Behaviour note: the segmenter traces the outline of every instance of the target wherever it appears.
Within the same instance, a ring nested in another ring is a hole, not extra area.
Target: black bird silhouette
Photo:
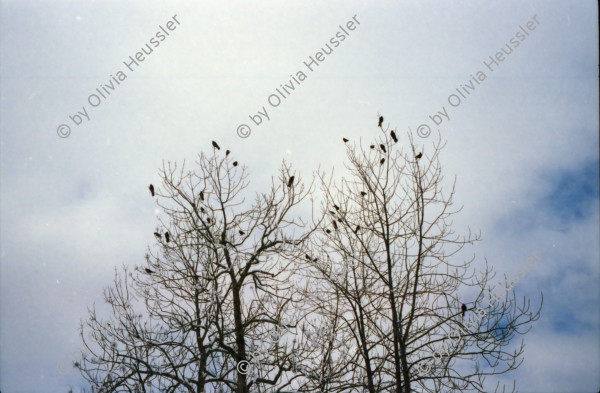
[[[238,164],[238,162],[236,161],[235,162],[234,160],[233,165],[235,168]]]
[[[230,153],[230,150],[226,150],[226,155],[227,157]]]
[[[385,153],[387,152],[386,149],[385,145],[384,144],[380,144],[380,146],[381,150]]]
[[[340,209],[340,207],[335,204],[334,205],[334,209],[335,207],[336,211],[339,211]]]
[[[145,268],[145,272],[149,274],[151,274],[155,272],[148,268]]]
[[[331,230],[327,229],[326,228],[326,233],[330,234],[331,232]]]
[[[343,137],[343,142],[346,143],[349,141],[347,138]]]
[[[360,229],[360,227],[361,226],[357,225],[355,230],[354,233],[357,234]]]
[[[205,211],[206,210],[202,207],[200,207],[201,212],[204,213]]]
[[[201,201],[204,201],[204,193],[202,190],[199,195]]]
[[[380,161],[380,165],[383,165],[385,161],[385,158],[382,158]]]
[[[170,235],[169,232],[165,232],[165,238],[167,243],[169,243],[170,239]]]
[[[360,192],[361,196],[363,196],[363,197],[367,195],[367,193],[363,191]]]
[[[398,141],[397,137],[393,129],[390,133],[390,135],[394,142],[397,143]]]
[[[296,176],[291,176],[288,181],[287,186],[287,187],[291,187],[293,184],[295,177]]]
[[[338,227],[336,222],[335,220],[333,221],[332,222],[334,229],[336,229],[337,231]]]
[[[381,127],[384,119],[383,120],[383,116],[380,116],[379,119],[378,123],[378,127]]]
[[[306,259],[310,261],[311,259],[311,257],[307,254],[305,255]]]
[[[461,308],[462,312],[462,316],[464,319],[465,313],[467,310],[467,306],[464,304],[462,304]]]
[[[162,238],[160,233],[156,232],[154,232],[154,235],[160,240]]]
[[[419,153],[414,157],[417,159],[417,160],[421,158],[422,156],[422,152],[421,152]]]
[[[211,221],[211,219],[209,218],[207,218],[207,222],[210,223]]]
[[[244,234],[245,236],[245,232],[241,230],[237,231],[239,232],[239,234],[243,236]]]
[[[151,183],[148,188],[149,188],[152,198],[153,197],[155,196],[154,187]]]
[[[373,149],[375,148],[375,145],[370,145],[370,148]]]
[[[220,150],[220,146],[214,141],[212,141],[212,146],[217,149]]]

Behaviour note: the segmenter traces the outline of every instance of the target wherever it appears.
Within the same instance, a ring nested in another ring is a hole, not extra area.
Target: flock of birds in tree
[[[155,190],[153,184],[150,184],[149,187],[148,187],[152,197],[156,196],[155,195]],[[165,232],[165,234],[164,234],[166,242],[169,243],[170,241],[170,236],[169,232]],[[158,238],[156,239],[162,240],[162,235],[158,232],[154,232],[154,236]],[[146,269],[147,273],[150,269]]]
[[[287,183],[287,187],[291,188],[294,182],[295,176],[291,175],[289,178]],[[156,196],[155,195],[155,189],[152,183],[148,188],[152,197]],[[169,243],[171,239],[169,232],[165,232],[164,235],[166,243]],[[217,150],[221,150],[221,148],[216,141],[212,141],[213,148]],[[199,196],[200,201],[203,202],[205,201],[204,191],[200,191]],[[154,236],[160,241],[162,240],[162,235],[158,232],[154,232]],[[154,271],[148,268],[144,268],[145,272],[149,274],[155,273]],[[242,237],[246,234],[243,230],[238,230],[238,232]],[[239,165],[238,161],[233,161],[232,164],[235,168]],[[200,212],[205,213],[204,207],[200,206]],[[226,156],[229,156],[231,152],[230,150],[226,150]],[[212,219],[206,218],[207,222],[210,223]]]
[[[292,188],[295,178],[294,174],[288,178],[287,187]],[[399,141],[394,130],[390,130],[390,135],[395,144]],[[156,196],[154,186],[150,183],[149,188],[152,197]],[[213,140],[212,143],[213,148],[217,150],[221,150],[221,148],[217,142]],[[166,243],[170,243],[170,234],[166,231],[164,235]],[[379,116],[378,121],[378,127],[382,128],[383,120],[383,116]],[[383,153],[387,153],[386,147],[383,143],[379,145],[379,147]],[[162,235],[158,232],[153,232],[159,241],[162,240]],[[200,191],[199,197],[201,202],[204,202],[204,192]],[[418,160],[423,156],[421,152],[414,157]],[[364,191],[360,191],[361,197],[365,197],[368,194]],[[360,229],[358,224],[353,232],[357,234]],[[338,226],[334,219],[333,224],[334,229],[337,230]],[[237,167],[238,165],[238,161],[233,161],[232,166]],[[385,164],[385,158],[381,158],[380,165]],[[154,272],[146,267],[146,272],[150,274]],[[349,139],[343,137],[343,142],[345,143],[349,142]],[[243,236],[246,232],[239,230],[238,233]],[[226,150],[226,156],[229,156],[231,150]],[[200,206],[200,210],[203,214],[206,210]],[[370,145],[370,149],[375,149],[375,145]],[[326,233],[331,233],[332,230],[326,229]],[[339,206],[334,205],[337,211],[339,211]],[[207,222],[210,223],[210,218],[207,218]],[[341,218],[338,222],[342,223]]]
[[[394,130],[390,130],[390,136],[394,143],[398,143],[398,139]],[[463,319],[465,314],[468,309],[466,305],[462,303],[461,310]],[[379,116],[378,121],[378,127],[382,129],[383,122],[384,120],[383,116]],[[380,144],[379,147],[383,153],[387,153],[386,147],[384,144]],[[414,156],[417,162],[424,155],[420,152]],[[335,219],[331,222],[335,230],[338,230],[338,226]],[[358,224],[353,232],[357,235],[360,228]],[[360,191],[361,197],[365,197],[368,194],[364,191]],[[349,142],[349,138],[343,137],[342,139],[344,143]],[[383,165],[385,162],[385,158],[381,158],[380,165]],[[339,212],[340,207],[334,204],[335,209]],[[329,228],[324,231],[328,234],[332,233]],[[370,145],[370,149],[375,149],[375,144]],[[328,212],[334,216],[334,218],[336,213],[332,211]],[[310,260],[310,256],[307,254],[306,256],[308,260]],[[337,219],[341,224],[342,220]]]
[[[390,136],[395,144],[399,141],[396,134],[394,130],[390,130]],[[378,121],[378,127],[381,128],[384,120],[383,116],[379,116]],[[384,144],[380,144],[379,147],[383,153],[387,153],[386,147]],[[422,159],[422,152],[420,152],[414,157],[418,161],[421,157]],[[349,142],[349,138],[343,137],[342,139],[344,143],[345,143]],[[385,162],[385,158],[380,159],[380,165],[383,165]],[[375,149],[375,145],[373,143],[371,146],[370,144],[370,149]]]
[[[212,145],[214,149],[220,150],[221,149],[217,142],[216,141],[212,141]],[[238,161],[233,161],[232,165],[235,167],[238,166]],[[226,150],[226,156],[227,156],[231,153],[230,150]]]
[[[292,188],[295,178],[294,174],[288,178],[287,187]],[[399,141],[393,129],[391,130],[390,135],[395,144]],[[149,188],[152,197],[156,196],[154,186],[150,183]],[[462,304],[461,309],[463,319],[467,310],[467,305]],[[313,259],[308,253],[305,256],[307,260],[315,262],[318,261],[318,257]],[[216,141],[212,141],[212,147],[220,151],[220,147]],[[170,243],[170,236],[169,232],[165,232],[164,236],[167,243]],[[379,116],[378,123],[378,127],[382,128],[383,120],[383,116]],[[379,146],[383,153],[388,153],[384,144],[380,144]],[[157,239],[162,240],[162,235],[158,232],[153,232]],[[333,219],[332,224],[335,230],[338,230],[338,226],[335,219]],[[204,191],[200,191],[199,197],[202,202],[204,201]],[[147,267],[144,269],[147,274],[152,274],[155,272]],[[358,224],[353,232],[357,235],[361,227]],[[419,152],[415,157],[417,161],[422,157],[422,152]],[[334,203],[335,212],[340,212],[340,207]],[[364,191],[360,191],[361,197],[365,197],[368,194]],[[349,139],[344,137],[342,142],[346,143],[349,142]],[[235,167],[239,164],[236,160],[231,164]],[[243,236],[245,232],[239,229],[238,233]],[[380,163],[381,164],[385,163],[385,158],[381,158]],[[230,150],[226,150],[226,156],[230,155]],[[331,233],[331,229],[326,229],[326,233]],[[328,211],[334,216],[337,214],[332,211]],[[343,222],[342,217],[337,219],[341,223]],[[371,145],[370,148],[374,149],[376,145]],[[201,212],[205,211],[203,207],[200,207]],[[210,223],[210,217],[206,220]]]

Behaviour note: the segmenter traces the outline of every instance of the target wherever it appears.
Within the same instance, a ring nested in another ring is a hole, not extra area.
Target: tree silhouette
[[[451,217],[461,210],[453,208],[454,184],[450,184],[450,191],[444,194],[439,153],[443,147],[438,139],[428,153],[429,161],[414,160],[416,149],[412,136],[408,134],[408,151],[404,151],[381,129],[379,138],[374,144],[379,144],[388,165],[379,165],[381,153],[358,146],[346,146],[349,163],[347,167],[349,175],[344,177],[339,187],[320,176],[325,201],[322,207],[323,217],[331,214],[332,206],[341,206],[336,216],[340,230],[328,231],[325,226],[311,239],[312,253],[322,257],[320,264],[306,261],[305,278],[316,285],[305,293],[312,301],[315,314],[338,322],[337,334],[341,342],[353,343],[347,358],[338,358],[332,368],[342,371],[325,391],[414,392],[490,391],[484,387],[485,376],[505,373],[518,367],[524,344],[511,353],[506,348],[516,334],[525,334],[523,329],[539,318],[539,309],[536,314],[529,313],[529,303],[517,308],[515,296],[495,305],[489,301],[490,283],[494,276],[487,264],[483,272],[476,274],[471,270],[472,260],[456,263],[455,258],[465,246],[480,240],[469,232],[465,238],[454,234],[449,224]],[[471,293],[470,307],[474,321],[469,320],[469,328],[460,317],[462,311],[459,293]],[[444,345],[444,357],[438,355]],[[439,358],[430,365],[436,354]]]
[[[161,171],[162,183],[158,204],[168,218],[160,223],[164,231],[170,233],[170,243],[157,236],[157,247],[148,251],[145,267],[136,267],[136,273],[116,274],[114,284],[105,291],[105,301],[112,306],[113,318],[101,321],[94,307],[80,333],[90,354],[84,357],[79,367],[96,392],[189,392],[228,391],[240,392],[263,391],[270,386],[287,386],[294,378],[293,373],[283,378],[293,367],[290,355],[302,356],[302,351],[285,342],[266,340],[275,328],[295,329],[291,324],[295,299],[290,287],[291,262],[311,232],[302,220],[290,218],[292,209],[309,194],[296,175],[295,187],[286,187],[292,171],[284,162],[280,175],[267,193],[256,195],[254,203],[248,203],[242,193],[247,186],[244,169],[233,166],[228,158],[201,155],[195,173],[168,163]],[[264,346],[267,341],[270,345],[269,352],[249,370],[239,370],[240,363],[254,360],[251,351]],[[85,339],[84,330],[92,332],[93,340]],[[154,274],[141,274],[150,269]]]
[[[113,284],[105,290],[104,297],[111,308],[110,317],[102,319],[94,306],[81,326],[81,336],[87,351],[77,365],[94,392],[234,392],[238,393],[345,392],[438,392],[491,391],[484,385],[486,376],[505,373],[519,367],[524,344],[510,352],[514,337],[524,333],[541,312],[529,313],[529,301],[518,307],[514,291],[502,300],[491,300],[493,272],[486,263],[482,272],[473,271],[474,259],[462,260],[464,247],[480,240],[479,235],[456,236],[450,225],[452,217],[461,211],[453,206],[454,184],[444,184],[439,157],[442,145],[439,139],[429,147],[417,146],[409,133],[402,142],[396,133],[383,129],[381,117],[378,126],[379,137],[365,144],[346,144],[347,172],[339,183],[319,172],[321,211],[306,220],[296,217],[303,201],[319,197],[312,184],[305,186],[300,175],[284,162],[268,190],[249,198],[246,171],[215,147],[210,156],[200,155],[193,172],[172,163],[163,164],[156,202],[167,217],[160,220],[154,245],[148,248],[145,264],[116,271]]]

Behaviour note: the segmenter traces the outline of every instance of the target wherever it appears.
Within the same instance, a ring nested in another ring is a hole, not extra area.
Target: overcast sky
[[[163,160],[191,162],[216,139],[247,167],[251,182],[249,193],[262,191],[285,159],[307,180],[317,169],[342,171],[346,152],[340,137],[368,140],[377,135],[377,114],[384,114],[386,124],[403,134],[425,123],[433,131],[429,137],[416,139],[426,155],[439,133],[446,145],[440,157],[446,180],[456,179],[456,203],[465,207],[453,223],[457,233],[480,229],[483,240],[470,249],[480,267],[487,261],[499,273],[510,273],[535,252],[541,259],[515,287],[518,298],[529,297],[536,306],[544,295],[542,315],[525,338],[526,349],[521,368],[500,380],[510,382],[514,379],[520,392],[597,392],[600,386],[600,334],[598,152],[598,13],[596,1],[318,1],[209,2],[153,1],[36,1],[14,0],[1,2],[1,355],[0,388],[6,393],[67,392],[69,387],[84,386],[78,372],[70,370],[71,352],[80,347],[78,324],[94,301],[101,306],[103,288],[110,284],[116,266],[140,264],[161,214],[147,192],[148,183],[156,183]],[[353,18],[356,23],[337,47],[311,70],[305,64]],[[513,38],[520,44],[495,65],[489,60]],[[286,84],[295,86],[277,106],[269,104],[269,96]],[[153,51],[135,66],[129,59],[149,43]],[[242,124],[250,126],[250,136],[242,139],[235,130]],[[258,126],[250,119],[265,107],[267,115]],[[456,101],[457,88],[466,96]]]

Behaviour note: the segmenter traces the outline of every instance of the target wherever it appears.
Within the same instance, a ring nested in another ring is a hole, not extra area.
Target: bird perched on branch
[[[291,176],[288,181],[287,186],[288,188],[292,187],[295,177],[296,176]]]
[[[378,122],[378,127],[381,127],[384,119],[383,116],[380,116]]]
[[[395,130],[391,130],[390,135],[394,142],[397,143],[398,141],[397,137],[394,131]]]
[[[226,155],[227,157],[230,153],[230,150],[226,150]]]
[[[382,158],[380,161],[380,165],[383,165],[385,161],[385,158]]]
[[[167,243],[171,242],[170,241],[170,236],[169,232],[165,232],[165,238]]]
[[[354,233],[357,234],[360,229],[360,227],[361,226],[357,225],[355,230]]]
[[[243,236],[244,234],[245,236],[245,232],[241,230],[239,230],[238,233]]]
[[[384,144],[380,144],[380,146],[381,150],[385,153],[387,152],[386,149],[385,145]]]
[[[201,201],[204,201],[204,193],[202,190],[199,195]]]
[[[218,150],[220,150],[220,146],[213,140],[212,142],[212,146]]]
[[[464,319],[465,313],[467,310],[467,306],[464,304],[462,304],[461,308],[462,312],[462,316]]]
[[[152,198],[153,197],[155,196],[154,187],[151,183],[148,188],[149,188]]]
[[[151,270],[152,269],[146,268],[144,269],[146,273],[151,274],[155,272]]]
[[[334,204],[334,207],[337,212],[338,210],[339,212],[340,208],[338,205]]]
[[[343,137],[343,142],[346,143],[349,141],[347,138]]]
[[[160,240],[162,239],[161,234],[157,232],[154,232],[154,236],[158,238]]]
[[[418,160],[422,157],[422,152],[418,153],[415,157],[417,161]]]
[[[235,168],[238,164],[238,162],[236,161],[235,162],[234,160],[233,165]]]
[[[375,147],[375,145],[370,145],[370,149],[374,149]]]
[[[336,229],[337,231],[338,227],[336,222],[335,220],[333,221],[332,222],[334,229]]]
[[[363,196],[363,197],[367,195],[367,193],[363,191],[360,192],[361,196]]]

